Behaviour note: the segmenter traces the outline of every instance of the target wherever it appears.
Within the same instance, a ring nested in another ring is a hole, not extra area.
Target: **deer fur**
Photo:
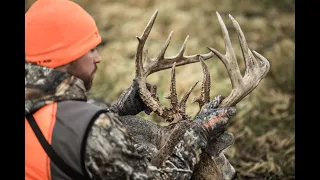
[[[174,147],[180,140],[185,132],[190,126],[190,122],[184,121],[178,121],[177,123],[173,123],[167,126],[161,126],[151,121],[146,120],[138,116],[129,115],[127,116],[120,116],[120,120],[123,124],[134,141],[137,145],[139,153],[146,156],[150,161],[153,165],[158,166],[166,159],[168,155],[172,152]],[[233,143],[233,135],[227,132],[227,141],[220,138],[210,141],[206,152],[203,152],[200,158],[200,162],[196,166],[193,175],[191,179],[196,180],[230,180],[226,177],[236,172],[224,155],[222,151]],[[225,173],[223,171],[229,171]],[[223,139],[225,136],[222,136]],[[221,166],[225,166],[224,168]]]

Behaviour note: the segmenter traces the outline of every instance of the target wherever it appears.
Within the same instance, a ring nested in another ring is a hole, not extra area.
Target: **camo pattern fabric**
[[[225,126],[227,122],[223,121],[217,123],[211,127],[215,128],[215,133],[212,133],[211,140],[208,142],[204,152],[210,155],[215,161],[216,167],[218,171],[217,174],[221,173],[221,178],[225,180],[230,180],[235,178],[236,172],[234,168],[224,154],[224,153],[234,142],[234,137],[232,133],[225,131]],[[145,157],[150,161],[154,160],[155,156],[159,151],[154,143],[153,145],[154,139],[150,140],[141,140],[139,132],[139,135],[135,134],[129,134],[135,141],[134,145],[139,153]],[[225,111],[225,109],[216,109],[224,98],[220,95],[218,95],[211,101],[203,106],[203,107],[199,114],[196,114],[195,121],[199,121],[201,119],[202,123],[204,118],[208,116],[208,112],[214,110],[219,114],[224,113],[228,115],[230,112],[230,115],[235,113],[233,107],[231,112]],[[141,123],[141,120],[138,118],[129,118],[125,116],[120,116],[120,121],[123,123],[128,123],[128,120],[132,126],[138,125],[139,126],[143,126],[143,128],[137,128],[145,132],[145,128],[149,128],[155,130],[151,123]],[[101,107],[108,108],[112,106],[106,103],[103,99],[89,99],[88,102],[96,105]],[[195,177],[199,174],[197,167],[192,171],[196,173],[190,179],[199,179],[199,177]],[[123,124],[128,126],[126,126],[129,133],[130,131],[128,124]],[[205,157],[210,158],[207,154]],[[149,120],[143,120],[148,121]]]
[[[233,134],[223,130],[225,130],[226,121],[219,121],[210,128],[214,128],[214,133],[210,133],[212,140],[209,141],[204,151],[210,155],[211,157],[215,159],[215,162],[218,169],[217,174],[221,173],[222,179],[226,180],[230,180],[234,178],[236,173],[234,168],[225,156],[224,151],[233,144],[234,140]],[[150,143],[155,141],[153,140],[142,140],[136,134],[129,134],[135,141],[134,145],[139,153],[150,161],[162,159],[154,155],[158,153],[159,151],[156,146],[157,145]],[[235,109],[231,108],[231,112],[226,111],[230,108],[224,109],[216,109],[223,99],[221,95],[219,95],[205,105],[205,106],[199,114],[195,117],[195,121],[203,120],[200,121],[204,122],[205,117],[208,117],[209,111],[216,112],[211,115],[225,113],[223,114],[229,115],[234,114]],[[120,121],[123,123],[131,122],[129,124],[141,126],[139,118],[125,118],[120,116]],[[88,102],[106,108],[112,106],[101,99],[89,99]],[[148,128],[154,129],[150,123],[144,123],[142,128],[140,128],[143,132],[147,126]],[[191,133],[197,132],[197,128],[193,127],[195,132],[188,132]],[[198,179],[199,177],[194,176],[192,179]],[[192,144],[197,144],[201,142],[197,142]],[[208,155],[204,157],[210,158]],[[130,126],[125,126],[130,129]],[[176,164],[180,164],[177,161]],[[184,177],[184,174],[180,175]],[[170,159],[173,161],[175,159]],[[198,169],[193,170],[198,171]],[[198,172],[195,173],[199,175]]]
[[[64,100],[83,100],[85,101],[87,97],[85,87],[83,83],[80,79],[74,77],[67,73],[62,72],[46,67],[40,66],[30,63],[25,62],[25,114],[33,113],[39,109],[47,104]]]
[[[194,128],[190,129],[185,133],[183,138],[175,147],[173,153],[159,168],[152,166],[146,156],[143,156],[137,152],[135,145],[121,123],[118,119],[118,115],[110,112],[105,114],[101,114],[94,123],[88,136],[86,149],[85,160],[87,171],[92,178],[97,180],[108,179],[132,179],[136,180],[153,179],[175,179],[179,180],[190,179],[192,175],[195,166],[200,160],[201,149],[206,146],[206,139],[204,134],[200,134],[204,131],[195,132]],[[200,138],[199,134],[204,136]]]
[[[88,173],[94,179],[178,179],[187,179],[191,177],[195,164],[200,160],[201,149],[205,148],[207,140],[204,136],[199,136],[203,131],[195,132],[191,129],[185,133],[184,137],[175,147],[173,154],[158,168],[152,166],[146,158],[138,153],[131,138],[123,127],[116,114],[111,112],[102,114],[95,121],[88,136],[85,157],[85,162]],[[36,112],[39,109],[47,104],[67,100],[76,100],[87,101],[87,96],[83,82],[79,79],[69,74],[57,71],[53,69],[32,64],[26,62],[25,67],[25,114]]]

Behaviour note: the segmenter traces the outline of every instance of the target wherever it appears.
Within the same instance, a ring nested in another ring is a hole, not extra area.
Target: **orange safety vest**
[[[106,111],[97,106],[81,101],[64,101],[62,102],[49,104],[43,107],[33,114],[34,120],[39,127],[44,137],[51,146],[62,159],[74,170],[84,177],[87,177],[81,179],[88,179],[88,175],[84,168],[84,160],[83,142],[86,142],[84,138],[88,132],[88,128],[91,127],[92,122],[97,116],[99,114]],[[47,180],[56,179],[54,180],[71,179],[69,174],[68,175],[61,170],[48,155],[37,138],[26,117],[25,120],[25,180]]]
[[[50,169],[50,159],[42,147],[37,138],[26,118],[25,119],[25,174],[25,180],[52,180]],[[51,144],[52,134],[53,129],[56,119],[57,103],[53,103],[45,106],[39,110],[34,114],[34,117],[43,134],[47,141]]]

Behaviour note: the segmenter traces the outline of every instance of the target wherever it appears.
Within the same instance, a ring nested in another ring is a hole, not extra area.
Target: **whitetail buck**
[[[186,38],[180,51],[175,57],[165,57],[165,52],[170,42],[172,31],[157,57],[152,59],[147,56],[147,51],[142,50],[155,21],[158,11],[156,11],[152,16],[141,36],[137,38],[139,42],[137,47],[135,80],[139,85],[139,94],[144,103],[155,113],[171,124],[167,126],[160,126],[150,121],[145,120],[136,116],[122,116],[121,120],[128,130],[129,133],[137,144],[137,148],[147,156],[154,165],[158,166],[167,158],[172,151],[174,147],[180,140],[185,131],[189,126],[191,119],[186,113],[186,103],[190,94],[198,82],[189,89],[180,102],[177,98],[175,82],[175,67],[196,62],[200,62],[202,66],[204,74],[201,93],[200,97],[192,101],[199,103],[200,111],[205,111],[207,103],[210,101],[210,75],[207,67],[204,61],[215,55],[223,62],[228,72],[232,85],[232,90],[229,96],[225,97],[219,107],[226,107],[234,106],[256,88],[260,82],[266,75],[270,67],[268,60],[258,53],[249,49],[245,37],[236,20],[230,14],[229,16],[233,25],[237,32],[245,62],[246,69],[243,78],[240,72],[234,51],[229,36],[227,29],[223,21],[218,12],[216,13],[223,33],[226,50],[225,56],[213,48],[207,47],[211,51],[206,54],[198,54],[190,56],[184,56],[184,52],[188,37]],[[235,173],[234,169],[224,155],[223,150],[230,146],[233,142],[233,135],[230,133],[224,133],[224,128],[217,137],[209,142],[206,152],[202,153],[201,158],[194,171],[192,179],[232,179]],[[171,107],[167,108],[160,104],[156,91],[156,86],[151,87],[148,91],[146,84],[146,78],[151,74],[168,68],[172,68],[170,95],[166,98],[171,101]]]

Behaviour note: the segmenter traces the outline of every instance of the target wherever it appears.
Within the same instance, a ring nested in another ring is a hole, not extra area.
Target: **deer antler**
[[[229,16],[236,31],[237,32],[245,62],[246,68],[244,77],[241,75],[237,61],[231,42],[226,26],[218,12],[216,12],[223,34],[225,43],[226,51],[226,55],[223,55],[215,49],[208,47],[208,49],[212,52],[222,61],[226,68],[229,76],[231,80],[232,88],[231,92],[222,102],[219,106],[221,107],[234,106],[255,89],[268,72],[270,68],[269,61],[264,57],[255,51],[251,52],[246,41],[244,34],[241,29],[237,21],[230,15]],[[203,81],[203,87],[200,98],[193,100],[193,102],[199,102],[200,109],[205,103],[209,102],[210,92],[210,78],[208,78],[210,75],[203,60],[200,61],[204,70],[205,77]],[[256,60],[255,56],[258,58]]]
[[[137,49],[136,58],[136,69],[135,78],[139,85],[139,93],[141,98],[145,104],[157,114],[161,117],[167,121],[171,122],[174,120],[183,119],[187,117],[185,114],[185,107],[187,99],[189,95],[197,83],[188,91],[182,99],[179,105],[178,103],[175,85],[175,66],[179,66],[187,64],[194,63],[199,61],[199,57],[201,57],[205,60],[211,58],[214,54],[210,52],[206,54],[197,54],[189,56],[183,56],[188,38],[187,36],[180,51],[176,56],[172,57],[164,57],[165,53],[168,46],[173,32],[171,32],[163,47],[159,53],[157,57],[152,59],[147,56],[147,51],[144,51],[145,59],[143,64],[142,58],[144,45],[146,41],[151,30],[155,20],[158,13],[157,9],[150,19],[144,31],[141,36],[137,38],[139,42]],[[147,76],[155,72],[170,68],[172,67],[172,74],[171,87],[170,89],[171,93],[168,97],[171,101],[171,108],[167,108],[162,106],[157,98],[152,95],[147,88],[145,83]]]
[[[193,99],[191,103],[198,102],[199,104],[200,110],[202,106],[210,101],[210,74],[207,66],[204,61],[202,57],[201,56],[199,57],[203,71],[204,76],[203,78],[201,92],[200,97],[196,98]]]
[[[177,97],[175,79],[175,67],[200,61],[204,75],[202,84],[201,95],[192,102],[198,102],[201,110],[207,105],[210,100],[210,74],[204,61],[215,55],[223,62],[228,72],[232,85],[232,90],[229,96],[225,98],[219,106],[221,107],[234,106],[256,88],[260,82],[266,75],[270,68],[268,60],[258,53],[249,49],[242,31],[236,20],[230,14],[229,16],[238,35],[242,51],[246,65],[246,69],[244,77],[241,75],[226,27],[218,12],[216,13],[223,33],[226,46],[226,54],[224,55],[212,48],[208,47],[210,52],[206,54],[199,54],[188,56],[183,55],[188,37],[187,36],[179,53],[173,57],[165,57],[164,55],[170,41],[173,32],[171,32],[164,46],[157,57],[152,59],[147,56],[147,51],[144,51],[145,58],[143,63],[143,47],[151,30],[158,12],[157,10],[152,16],[147,26],[141,36],[137,38],[139,42],[136,55],[136,68],[135,79],[139,85],[139,94],[143,102],[158,115],[169,122],[174,122],[183,119],[189,119],[185,112],[186,102],[191,92],[198,82],[192,86],[179,103]],[[150,91],[146,88],[146,80],[147,76],[155,72],[170,68],[172,67],[170,94],[167,98],[171,101],[171,108],[163,107],[160,103],[156,95],[156,87],[152,87]],[[181,121],[178,123],[174,124],[174,128],[170,130],[169,138],[165,138],[165,141],[159,149],[159,153],[155,154],[152,163],[157,166],[161,164],[166,157],[172,152],[174,146],[181,138],[188,126],[187,121]],[[204,167],[215,166],[213,158],[218,158],[205,153],[205,156],[201,156],[198,166],[197,172],[193,179],[199,179],[198,175],[206,174],[209,177],[217,172],[205,172],[214,168],[201,168]],[[224,165],[220,168],[224,172],[231,172],[224,170],[229,168]],[[214,145],[215,141],[210,141],[208,144]]]
[[[224,37],[225,44],[226,50],[226,54],[224,55],[212,48],[208,47],[208,49],[212,52],[222,61],[226,68],[230,77],[232,85],[232,90],[230,94],[223,100],[219,106],[222,107],[235,106],[239,102],[257,87],[260,82],[266,75],[270,69],[270,65],[267,59],[258,53],[254,51],[252,53],[248,46],[244,35],[237,21],[230,15],[229,16],[238,35],[239,40],[242,51],[244,57],[246,68],[244,77],[242,77],[238,66],[237,61],[230,39],[227,29],[221,17],[218,12],[216,12]],[[191,179],[199,179],[199,175],[201,179],[221,179],[216,177],[220,173],[213,171],[216,165],[214,159],[217,158],[205,153],[202,155],[195,171],[196,172]],[[200,107],[200,111],[206,108],[205,105],[210,101],[208,97],[210,97],[210,75],[204,62],[200,57],[201,64],[203,68],[204,74],[203,84],[201,94],[201,96],[192,102],[198,102]],[[234,176],[232,169],[231,170],[230,165],[227,161],[219,168],[222,174],[225,173],[224,177],[230,177]],[[210,141],[208,144],[215,145],[215,142]],[[209,167],[209,170],[206,170],[206,167]],[[203,174],[205,174],[205,178],[202,177]],[[256,60],[255,55],[257,58]]]

